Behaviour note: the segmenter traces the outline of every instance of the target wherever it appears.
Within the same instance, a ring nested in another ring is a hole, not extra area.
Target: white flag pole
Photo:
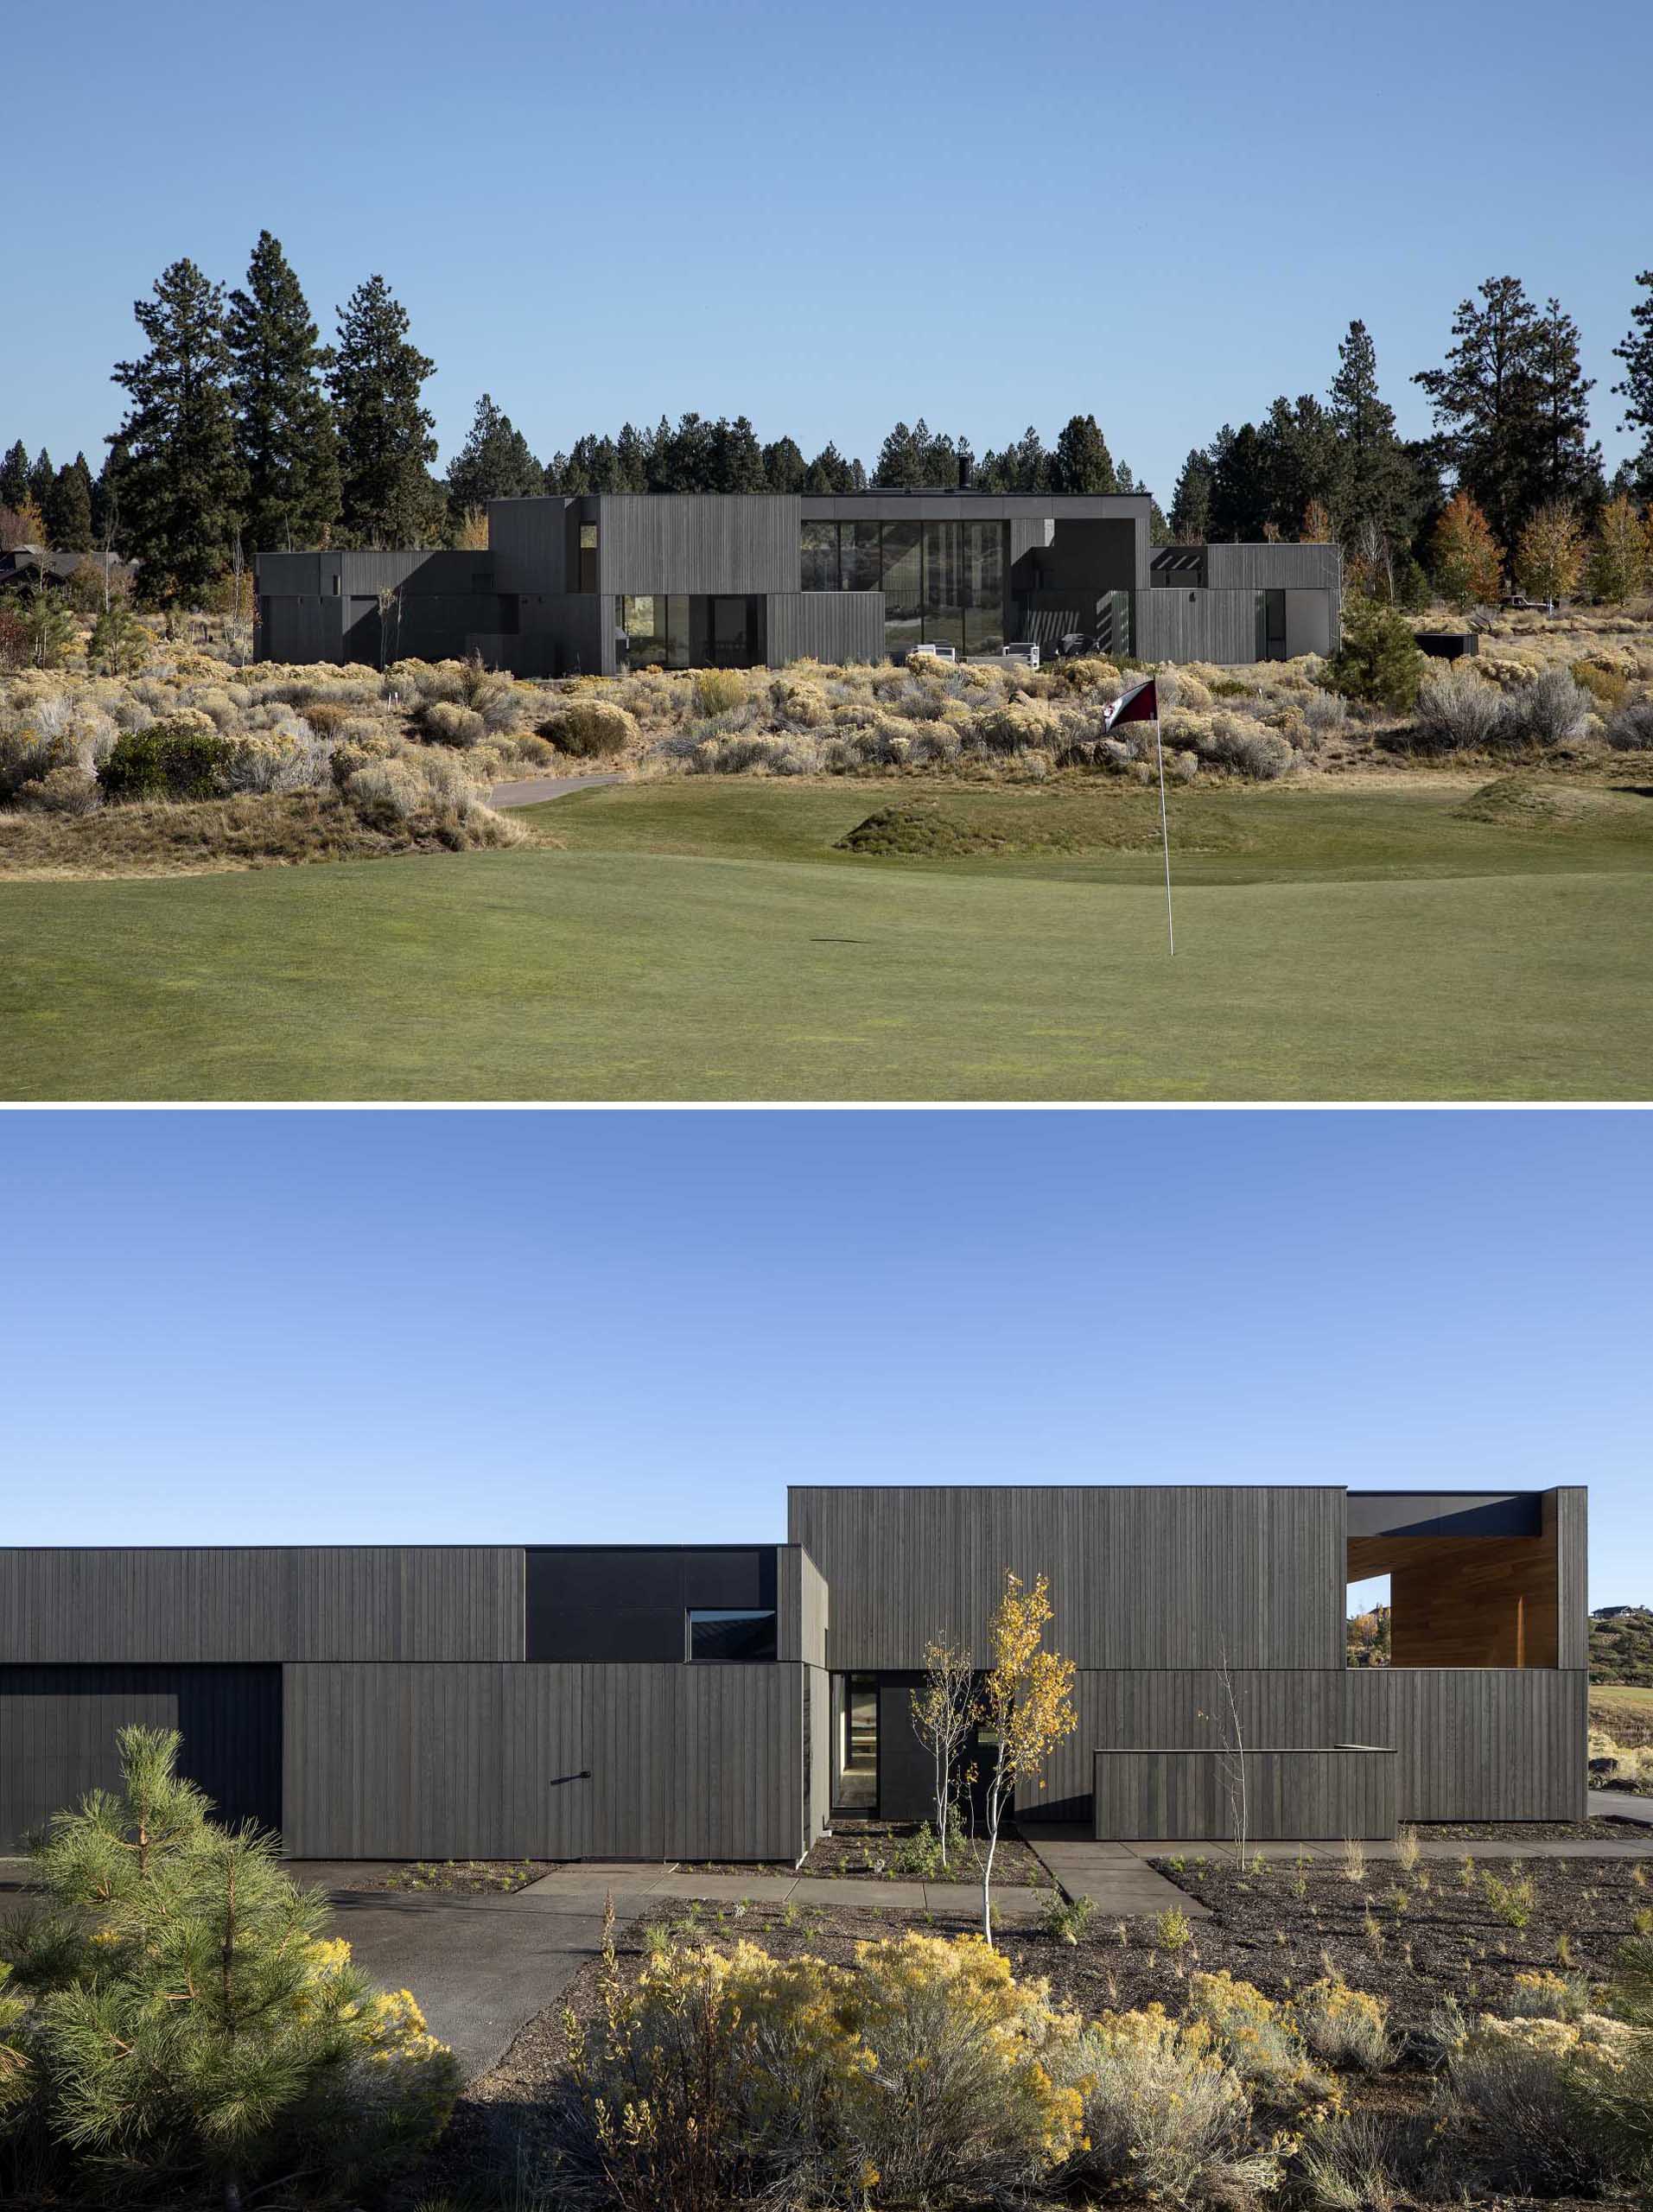
[[[1156,683],[1154,721],[1166,886],[1167,933],[1170,956],[1174,957],[1174,933],[1172,903],[1172,890],[1163,756]]]

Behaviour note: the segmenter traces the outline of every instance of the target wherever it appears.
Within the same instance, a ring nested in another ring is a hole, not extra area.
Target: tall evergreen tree
[[[29,461],[22,439],[18,439],[6,453],[0,465],[0,505],[14,511],[20,511],[29,493]]]
[[[47,524],[53,545],[61,550],[88,551],[92,547],[92,477],[83,452],[57,472],[45,511]]]
[[[1535,334],[1534,369],[1538,422],[1531,474],[1524,495],[1524,512],[1529,520],[1541,509],[1567,505],[1592,516],[1605,495],[1600,444],[1591,441],[1588,397],[1594,382],[1581,372],[1579,327],[1554,297],[1548,298]]]
[[[42,447],[29,467],[28,493],[43,513],[48,509],[56,473],[47,449]]]
[[[798,493],[803,490],[807,465],[800,448],[790,435],[764,445],[762,451],[765,486],[770,492],[777,493]]]
[[[711,429],[708,456],[708,481],[700,488],[729,493],[763,492],[766,481],[762,452],[749,419],[743,415],[731,422],[721,416]]]
[[[423,386],[436,367],[408,339],[409,317],[380,276],[374,275],[357,288],[339,315],[338,343],[327,376],[334,404],[339,445],[342,529],[355,542],[375,546],[416,545],[424,543],[435,526],[436,494],[428,471],[436,452],[432,416],[422,404]]]
[[[910,489],[956,489],[958,479],[958,454],[954,441],[944,433],[931,433],[922,416],[912,426],[899,421],[883,442],[872,478],[874,486]]]
[[[479,399],[471,430],[448,471],[447,486],[450,518],[457,522],[469,510],[485,509],[490,499],[537,496],[544,489],[545,474],[523,435],[486,392]]]
[[[1589,387],[1578,372],[1575,346],[1572,365],[1517,278],[1502,277],[1483,283],[1477,300],[1460,302],[1452,328],[1455,341],[1441,368],[1420,372],[1414,379],[1429,394],[1445,450],[1459,483],[1481,508],[1507,556],[1525,519],[1544,499],[1556,452],[1575,452],[1584,420],[1583,398]]]
[[[846,459],[831,441],[808,464],[803,490],[809,494],[818,496],[861,492],[868,488],[868,474],[861,461]]]
[[[1117,490],[1116,472],[1107,442],[1093,414],[1073,415],[1059,434],[1050,462],[1049,484],[1052,492],[1065,495],[1107,495]]]
[[[1174,487],[1169,524],[1176,542],[1186,543],[1205,543],[1211,535],[1212,467],[1209,454],[1202,448],[1192,448],[1187,455]]]
[[[1613,349],[1615,358],[1624,365],[1624,376],[1611,388],[1626,402],[1621,427],[1627,431],[1641,433],[1641,443],[1628,468],[1635,491],[1643,499],[1653,500],[1653,267],[1640,272],[1636,280],[1644,295],[1631,309],[1631,327],[1623,343]]]
[[[1018,439],[1001,452],[987,451],[976,474],[977,487],[985,492],[1036,495],[1050,488],[1050,460],[1037,429],[1030,425]],[[957,467],[953,481],[958,481]]]
[[[122,477],[123,533],[140,564],[140,588],[149,601],[198,603],[226,568],[233,541],[243,485],[235,450],[234,422],[228,385],[230,359],[223,327],[223,291],[187,258],[173,264],[156,283],[152,299],[135,303],[135,314],[149,347],[139,359],[118,365],[113,378],[129,393],[130,410],[118,435],[129,450]]]
[[[1336,425],[1316,396],[1305,393],[1294,403],[1281,396],[1275,400],[1257,434],[1267,512],[1263,522],[1286,538],[1300,535],[1307,512],[1314,504],[1335,512],[1341,493],[1340,450]]]
[[[245,479],[243,537],[248,553],[325,544],[340,508],[339,463],[331,410],[321,378],[331,362],[302,291],[278,241],[266,230],[261,232],[251,257],[246,288],[230,293],[226,317],[238,460]]]
[[[1209,448],[1211,469],[1210,534],[1216,540],[1244,542],[1260,540],[1272,518],[1273,493],[1268,452],[1255,425],[1247,423],[1237,430],[1225,424]]]
[[[1354,543],[1366,532],[1375,531],[1388,545],[1409,543],[1419,523],[1417,474],[1396,431],[1395,411],[1380,396],[1374,342],[1364,321],[1356,319],[1338,346],[1339,366],[1329,389],[1330,414],[1338,442],[1339,498],[1329,505],[1348,543]]]

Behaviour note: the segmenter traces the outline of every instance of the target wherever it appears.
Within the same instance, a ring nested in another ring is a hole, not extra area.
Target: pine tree
[[[408,340],[409,317],[377,274],[358,287],[339,315],[338,344],[328,372],[339,442],[342,529],[356,543],[378,547],[416,546],[425,542],[435,521],[436,496],[428,468],[436,452],[432,415],[422,405],[422,387],[436,366]]]
[[[92,480],[84,454],[77,454],[74,462],[64,465],[56,474],[45,513],[53,546],[64,550],[89,551],[93,544],[92,505]]]
[[[1051,460],[1049,476],[1051,491],[1059,494],[1109,495],[1117,490],[1116,469],[1107,442],[1093,414],[1073,415],[1059,434]]]
[[[1272,516],[1273,488],[1270,456],[1256,427],[1248,423],[1237,430],[1224,424],[1210,448],[1211,467],[1210,533],[1217,541],[1260,541]]]
[[[1338,442],[1339,495],[1337,505],[1350,544],[1375,531],[1388,548],[1410,543],[1419,519],[1417,474],[1396,431],[1395,410],[1382,399],[1378,385],[1375,346],[1364,323],[1356,319],[1338,347],[1339,367],[1329,390],[1330,416]]]
[[[1019,439],[999,454],[989,449],[976,473],[976,486],[985,492],[1032,495],[1050,489],[1050,460],[1037,429],[1030,425]],[[941,484],[950,489],[944,477],[930,474],[923,480]],[[956,458],[950,484],[958,484],[959,474]]]
[[[957,449],[952,438],[944,433],[931,433],[922,416],[912,427],[900,421],[884,441],[873,474],[874,486],[913,489],[956,489],[958,479]]]
[[[1257,434],[1265,512],[1262,521],[1281,537],[1294,537],[1300,531],[1304,515],[1313,503],[1332,510],[1338,505],[1342,492],[1339,442],[1333,418],[1313,394],[1304,394],[1293,403],[1282,395],[1275,400]]]
[[[868,488],[868,478],[861,461],[846,459],[831,441],[808,463],[803,491],[812,495],[818,496],[861,492]]]
[[[48,510],[55,479],[55,472],[48,450],[42,447],[29,467],[28,479],[29,493],[43,513]]]
[[[1558,501],[1536,509],[1522,529],[1516,550],[1515,572],[1522,590],[1534,597],[1548,601],[1568,597],[1578,588],[1585,567],[1585,539],[1574,508]]]
[[[447,489],[450,517],[456,521],[468,511],[485,511],[490,499],[537,496],[544,487],[544,473],[523,435],[486,392],[478,402],[471,430],[448,471]]]
[[[29,492],[29,462],[24,442],[19,438],[5,454],[3,461],[0,461],[0,505],[14,511],[20,511]]]
[[[1589,588],[1595,598],[1612,605],[1622,605],[1645,588],[1653,558],[1653,528],[1639,515],[1631,498],[1621,493],[1604,505],[1598,518],[1596,536],[1588,559]]]
[[[1212,469],[1210,458],[1203,449],[1194,448],[1188,454],[1174,487],[1169,525],[1178,543],[1201,543],[1209,539],[1211,530]]]
[[[250,259],[246,288],[230,293],[226,318],[238,461],[245,480],[243,540],[248,553],[325,545],[340,507],[339,462],[331,411],[321,378],[331,362],[302,291],[278,241],[266,230],[261,232]]]
[[[762,452],[749,419],[741,415],[732,422],[722,417],[712,426],[709,457],[709,480],[704,488],[727,493],[761,493],[766,486]]]
[[[1465,609],[1477,603],[1497,600],[1504,566],[1503,556],[1485,514],[1468,493],[1460,489],[1448,503],[1436,524],[1430,542],[1430,564],[1435,585],[1447,602]]]
[[[1631,328],[1623,343],[1613,349],[1615,358],[1624,365],[1624,376],[1611,388],[1626,402],[1621,428],[1642,433],[1642,442],[1630,466],[1636,489],[1643,499],[1653,499],[1653,268],[1642,271],[1635,280],[1646,295],[1631,308]]]
[[[807,466],[801,449],[789,435],[765,445],[762,450],[763,474],[766,489],[776,493],[799,493],[803,489]]]
[[[1409,625],[1396,609],[1363,598],[1351,602],[1346,611],[1338,649],[1326,664],[1326,686],[1348,697],[1383,704],[1400,711],[1415,705],[1425,664]]]
[[[430,2041],[410,1998],[375,1998],[343,1946],[321,1941],[330,1910],[323,1891],[298,1886],[281,1866],[276,1837],[215,1827],[202,1794],[175,1772],[181,1740],[175,1731],[120,1730],[121,1789],[92,1794],[75,1812],[57,1815],[35,1856],[35,1876],[51,1906],[21,1931],[14,1951],[18,1981],[33,1997],[47,2126],[55,2138],[137,2176],[168,2181],[167,2201],[197,2201],[202,2180],[214,2183],[228,2212],[239,2212],[250,2183],[290,2172],[296,2143],[306,2165],[381,2179],[399,2150],[415,2151],[442,2126],[458,2087],[452,2055]]]
[[[1460,302],[1452,329],[1456,341],[1441,369],[1421,372],[1414,378],[1429,395],[1457,481],[1479,505],[1500,543],[1512,547],[1522,524],[1565,483],[1586,498],[1599,478],[1599,454],[1586,445],[1588,381],[1579,368],[1576,329],[1553,301],[1541,315],[1513,276],[1483,283],[1478,297]]]
[[[133,556],[140,562],[143,594],[151,602],[199,604],[226,565],[235,538],[243,482],[235,451],[234,422],[228,385],[230,359],[223,327],[223,291],[187,258],[172,264],[156,283],[153,299],[135,303],[135,313],[149,347],[141,359],[118,365],[113,378],[129,392],[130,409],[118,435],[129,450],[123,471],[122,529]]]
[[[1534,357],[1538,431],[1531,476],[1527,490],[1529,514],[1536,505],[1569,505],[1592,513],[1604,495],[1600,445],[1591,441],[1588,396],[1595,383],[1581,372],[1579,328],[1554,297],[1548,300],[1535,335]]]

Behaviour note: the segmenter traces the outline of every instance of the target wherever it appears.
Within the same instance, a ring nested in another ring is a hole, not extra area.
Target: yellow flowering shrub
[[[1100,2196],[1181,2204],[1204,2197],[1237,2202],[1275,2186],[1280,2174],[1279,2145],[1253,2143],[1251,2100],[1239,2075],[1225,2063],[1209,2021],[1179,2022],[1155,2003],[1141,2011],[1109,2015],[1084,2031],[1064,2056],[1064,2064],[1082,2100],[1083,2127],[1062,2178]]]
[[[1298,1999],[1294,2008],[1295,2022],[1309,2052],[1317,2059],[1329,2065],[1351,2065],[1371,2071],[1386,2064],[1393,2055],[1387,2002],[1375,1995],[1352,1987],[1339,1977],[1329,1976],[1311,1985]]]
[[[622,2206],[628,2212],[714,2212],[783,2188],[800,2201],[878,2208],[923,2202],[978,2202],[1028,2189],[1064,2161],[1079,2138],[1082,2098],[1062,2057],[1078,2035],[1078,2022],[1052,2008],[1043,1983],[1017,1984],[1006,1961],[979,1942],[911,1936],[860,1947],[854,1971],[809,1956],[781,1961],[746,1942],[728,1951],[676,1947],[650,1960],[629,1988],[608,1955],[601,2024],[588,2031],[568,2018],[568,2065],[547,2103],[548,2185],[569,2208]]]
[[[1189,2018],[1207,2024],[1223,2056],[1256,2095],[1281,2109],[1294,2110],[1322,2100],[1335,2101],[1336,2088],[1314,2067],[1291,2008],[1275,2004],[1253,1986],[1224,1972],[1196,1974],[1190,1979]]]

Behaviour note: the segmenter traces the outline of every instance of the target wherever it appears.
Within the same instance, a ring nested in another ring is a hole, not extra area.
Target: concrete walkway
[[[1620,1791],[1592,1789],[1587,1794],[1588,1811],[1593,1817],[1616,1818],[1653,1825],[1653,1798]]]
[[[1154,1916],[1175,1908],[1191,1918],[1209,1917],[1209,1910],[1147,1863],[1148,1848],[1087,1837],[1077,1831],[1048,1835],[1023,1829],[1023,1839],[1070,1898],[1087,1897],[1100,1914],[1109,1919]]]
[[[554,1870],[516,1894],[515,1903],[541,1906],[573,1896],[594,1894],[600,1903],[606,1887],[614,1888],[617,1904],[621,1887],[645,1898],[639,1910],[662,1911],[692,1900],[714,1903],[914,1910],[971,1917],[980,1913],[979,1884],[815,1876],[760,1869],[733,1873],[705,1873],[669,1866],[650,1870],[628,1862],[580,1862]],[[1030,1917],[1044,1909],[1048,1893],[1035,1888],[995,1885],[995,1914],[1007,1918]]]
[[[497,810],[531,805],[565,796],[579,791],[626,781],[624,773],[605,773],[568,776],[543,776],[499,784],[492,788],[489,803]]]

